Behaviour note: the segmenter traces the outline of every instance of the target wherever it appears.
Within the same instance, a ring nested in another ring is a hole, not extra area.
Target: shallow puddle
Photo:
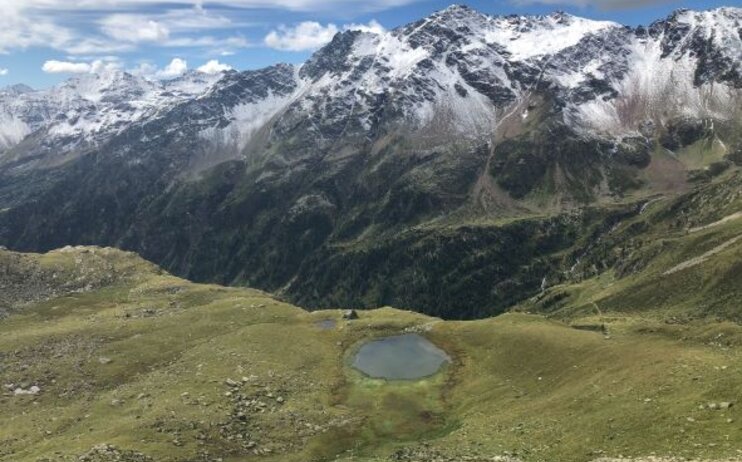
[[[333,319],[324,319],[326,320],[321,320],[316,322],[315,325],[319,328],[323,330],[335,329],[337,324],[337,321]]]
[[[449,356],[443,351],[421,335],[415,334],[404,334],[371,341],[361,346],[353,359],[352,366],[372,378],[381,378],[395,380],[410,380],[419,379],[430,376],[438,372],[445,363],[450,362]]]

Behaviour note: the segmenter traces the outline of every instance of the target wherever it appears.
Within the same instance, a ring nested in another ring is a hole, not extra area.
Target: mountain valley
[[[469,318],[498,313],[541,290],[541,280],[558,282],[576,262],[564,256],[584,253],[591,237],[658,197],[672,198],[737,176],[741,152],[740,9],[731,7],[701,12],[680,10],[666,19],[636,29],[566,15],[490,17],[463,6],[453,6],[416,23],[383,33],[345,31],[301,66],[279,65],[266,69],[209,76],[194,71],[176,80],[154,83],[118,70],[81,76],[50,90],[9,89],[0,98],[5,150],[0,150],[0,244],[21,251],[45,251],[77,244],[107,245],[134,251],[174,273],[197,281],[257,287],[307,307],[400,305],[451,318]],[[478,257],[499,262],[478,277],[465,265]],[[552,47],[540,47],[542,37],[553,37]],[[440,292],[424,296],[431,284]],[[383,262],[393,255],[399,263]]]
[[[392,30],[342,30],[301,65],[280,64],[250,71],[186,72],[174,79],[152,79],[116,68],[96,68],[45,90],[16,84],[0,91],[0,462],[326,462],[739,462],[742,453],[742,9],[679,10],[646,26],[630,27],[566,14],[491,16],[459,4]],[[379,345],[393,374],[374,375]]]

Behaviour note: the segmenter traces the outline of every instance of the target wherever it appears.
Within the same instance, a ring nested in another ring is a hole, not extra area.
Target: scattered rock
[[[86,453],[79,456],[77,460],[80,462],[155,462],[151,458],[139,452],[127,450],[121,450],[109,444],[102,444],[94,447]]]
[[[346,320],[354,320],[359,319],[359,316],[356,310],[352,309],[344,311],[342,318]]]
[[[721,402],[717,403],[715,402],[711,402],[704,406],[704,405],[698,406],[702,409],[715,410],[725,410],[729,409],[733,406],[733,402]]]
[[[40,387],[39,387],[35,385],[26,389],[22,387],[16,387],[13,391],[14,395],[36,395],[40,393],[41,391]]]
[[[466,461],[469,462],[520,462],[520,460],[507,454],[499,455],[488,455],[472,453],[450,452],[432,448],[427,444],[421,444],[420,446],[403,448],[398,450],[391,455],[387,460],[395,462],[458,462]]]

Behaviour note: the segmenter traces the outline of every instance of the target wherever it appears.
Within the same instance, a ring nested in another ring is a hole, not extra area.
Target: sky
[[[21,83],[37,88],[49,87],[75,74],[96,72],[108,68],[118,68],[154,79],[172,78],[193,69],[212,73],[227,69],[248,70],[283,62],[302,63],[315,50],[330,41],[335,33],[348,29],[385,30],[409,23],[450,5],[454,0],[109,0],[0,0],[0,87]],[[461,0],[457,1],[488,14],[545,14],[558,10],[593,19],[606,19],[633,26],[650,23],[666,16],[678,8],[705,9],[721,6],[735,6],[739,0]]]

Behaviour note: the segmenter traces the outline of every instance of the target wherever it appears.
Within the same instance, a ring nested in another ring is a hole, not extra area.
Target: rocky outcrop
[[[0,249],[0,318],[26,304],[70,294],[88,292],[111,286],[159,271],[155,266],[143,261],[136,255],[108,248],[88,247],[67,247],[44,255],[22,254]]]

